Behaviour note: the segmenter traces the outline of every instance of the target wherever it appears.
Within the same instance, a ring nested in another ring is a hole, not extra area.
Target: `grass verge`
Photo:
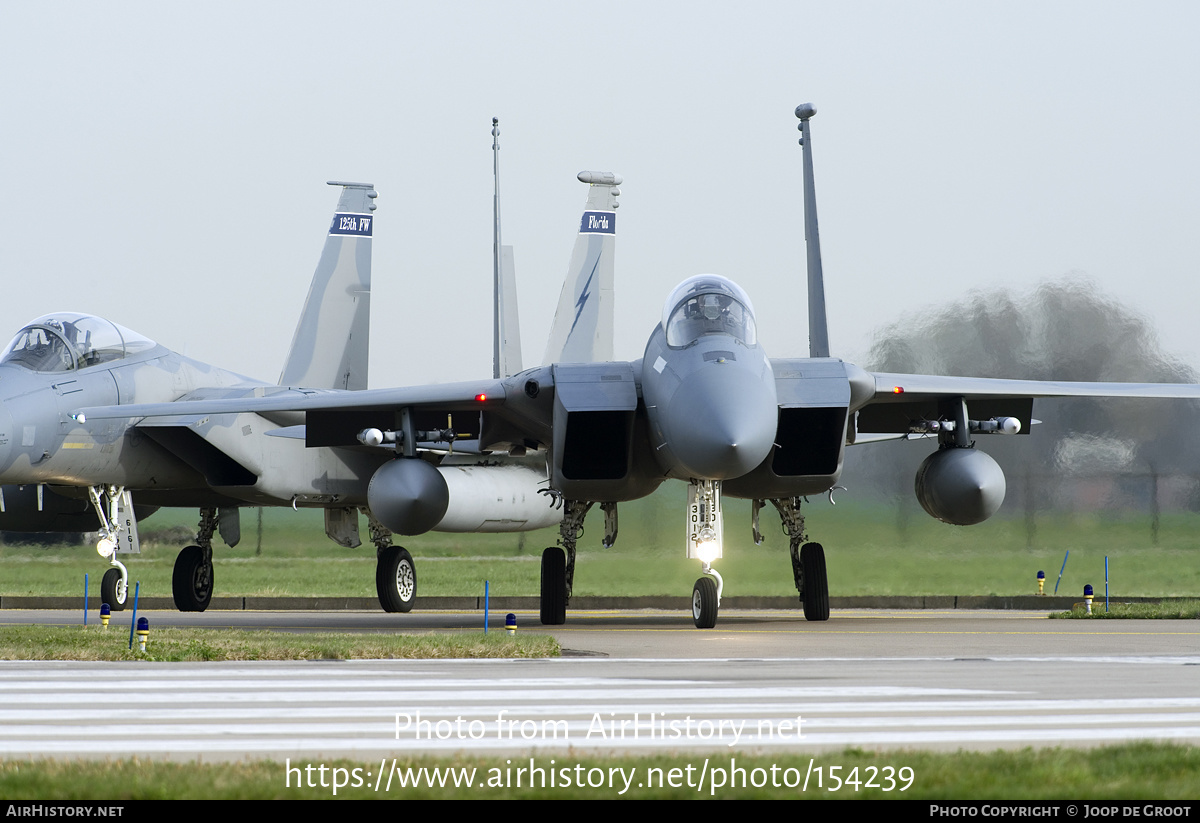
[[[136,636],[130,651],[128,627],[114,624],[106,629],[98,625],[62,626],[0,625],[0,659],[15,660],[146,661],[153,662],[349,659],[514,658],[558,657],[561,647],[552,637],[536,635],[507,636],[504,631],[425,635],[320,633],[289,634],[280,632],[209,629],[164,628],[151,630],[146,653],[139,652]]]
[[[807,524],[811,537],[825,545],[831,595],[1011,595],[1036,593],[1039,569],[1048,575],[1047,590],[1081,596],[1085,583],[1103,589],[1106,559],[1115,597],[1195,597],[1200,590],[1200,563],[1196,549],[1195,514],[1163,515],[1156,531],[1146,516],[1040,516],[1034,530],[1023,519],[999,517],[970,528],[949,527],[922,514],[900,517],[905,511],[847,501],[833,507],[813,504]],[[216,596],[375,597],[375,548],[343,549],[326,539],[321,511],[264,510],[261,541],[254,526],[256,509],[243,513],[243,540],[236,548],[214,545]],[[688,595],[699,572],[698,564],[683,555],[682,491],[667,487],[653,499],[621,505],[620,538],[612,550],[599,547],[604,518],[597,507],[589,517],[579,550],[573,593],[580,596]],[[487,579],[493,597],[538,595],[541,549],[556,544],[556,529],[526,534],[428,534],[403,540],[417,564],[418,595],[481,596]],[[795,595],[786,536],[764,516],[765,544],[758,546],[751,540],[749,503],[730,499],[725,509],[725,556],[717,566],[725,579],[725,595]],[[0,564],[8,571],[0,581],[0,596],[82,595],[86,572],[92,601],[99,603],[101,578],[108,567],[91,545],[44,547],[0,545]],[[123,559],[142,596],[171,596],[173,564],[182,544],[171,540],[174,530],[195,528],[196,512],[164,509],[142,525],[143,554]]]
[[[1056,619],[1200,619],[1200,600],[1193,600],[1169,603],[1114,603],[1106,612],[1102,598],[1093,602],[1092,613],[1088,614],[1082,604],[1069,611],[1050,613],[1050,617]]]
[[[0,795],[8,800],[272,799],[373,798],[491,799],[740,798],[880,799],[1127,800],[1179,800],[1200,798],[1200,748],[1170,744],[1138,743],[1089,749],[1026,749],[1018,751],[969,752],[867,751],[855,749],[813,755],[791,752],[760,754],[687,752],[644,756],[608,756],[577,752],[449,758],[386,756],[379,760],[326,760],[248,761],[218,764],[157,762],[135,759],[111,761],[7,761],[0,764]],[[530,766],[543,770],[530,788]],[[697,786],[702,769],[708,778],[699,792]],[[516,785],[519,769],[525,768],[521,788]],[[385,776],[374,788],[382,765]]]

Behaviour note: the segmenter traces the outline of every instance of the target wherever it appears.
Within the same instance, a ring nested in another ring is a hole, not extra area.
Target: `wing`
[[[857,412],[857,431],[862,434],[905,433],[919,430],[924,421],[955,419],[957,411],[953,405],[965,403],[971,419],[978,421],[1012,417],[1021,422],[1020,432],[1028,433],[1032,423],[1033,400],[1041,398],[1109,398],[1200,399],[1200,385],[1185,384],[1045,381],[885,373],[867,373],[873,384],[870,396]]]
[[[197,393],[172,402],[116,405],[81,408],[71,414],[79,422],[100,419],[141,419],[140,426],[152,426],[163,418],[198,419],[215,415],[256,414],[281,422],[293,422],[295,413],[303,415],[303,436],[308,446],[362,446],[364,430],[377,429],[383,433],[412,430],[412,442],[421,446],[434,443],[449,430],[454,430],[453,438],[471,442],[454,448],[506,448],[513,445],[549,445],[552,429],[553,393],[528,386],[553,386],[552,370],[540,367],[507,379],[355,391],[293,389],[281,387],[259,387],[249,396],[214,398]],[[285,436],[300,437],[301,431],[295,426],[289,426]]]

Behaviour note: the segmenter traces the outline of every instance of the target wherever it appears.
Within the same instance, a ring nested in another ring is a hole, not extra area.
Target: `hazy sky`
[[[807,354],[796,104],[813,101],[816,175],[834,355],[860,360],[873,329],[919,308],[994,287],[1030,288],[1041,280],[1079,271],[1156,322],[1168,350],[1200,366],[1200,335],[1193,316],[1200,301],[1200,48],[1200,4],[1071,2],[943,3],[751,2],[567,3],[511,2],[5,3],[0,53],[5,131],[0,159],[0,258],[7,287],[0,305],[1,337],[52,309],[98,313],[194,357],[272,381],[277,378],[338,195],[325,180],[363,180],[377,185],[371,386],[465,379],[491,374],[491,116],[501,117],[504,241],[515,246],[526,365],[539,362],[587,190],[574,176],[582,169],[614,170],[623,176],[616,263],[617,358],[638,358],[671,287],[692,274],[714,271],[737,280],[756,302],[761,340],[773,356]]]

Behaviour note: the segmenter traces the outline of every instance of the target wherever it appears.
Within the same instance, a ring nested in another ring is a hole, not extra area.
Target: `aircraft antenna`
[[[810,354],[813,358],[830,356],[825,299],[817,217],[809,119],[817,112],[813,104],[807,103],[796,107],[795,114],[801,121],[798,127],[802,135],[799,142],[803,149],[803,189],[807,259],[808,302]]]
[[[493,378],[497,379],[501,378],[501,308],[500,304],[502,291],[501,276],[501,253],[500,183],[499,174],[499,137],[498,118],[492,117],[492,123],[494,174],[494,263],[493,327],[494,333],[493,360]]]

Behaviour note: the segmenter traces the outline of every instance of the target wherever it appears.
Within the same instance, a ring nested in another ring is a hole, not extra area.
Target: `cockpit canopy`
[[[38,318],[19,331],[0,356],[0,364],[14,364],[39,372],[65,372],[122,359],[136,353],[153,348],[156,344],[152,341],[116,324],[98,317],[74,313],[56,313]]]
[[[662,320],[668,346],[677,348],[687,346],[703,335],[714,333],[730,335],[747,346],[756,346],[756,327],[752,305],[747,294],[732,281],[717,275],[698,275],[683,282],[671,293],[664,307]]]

